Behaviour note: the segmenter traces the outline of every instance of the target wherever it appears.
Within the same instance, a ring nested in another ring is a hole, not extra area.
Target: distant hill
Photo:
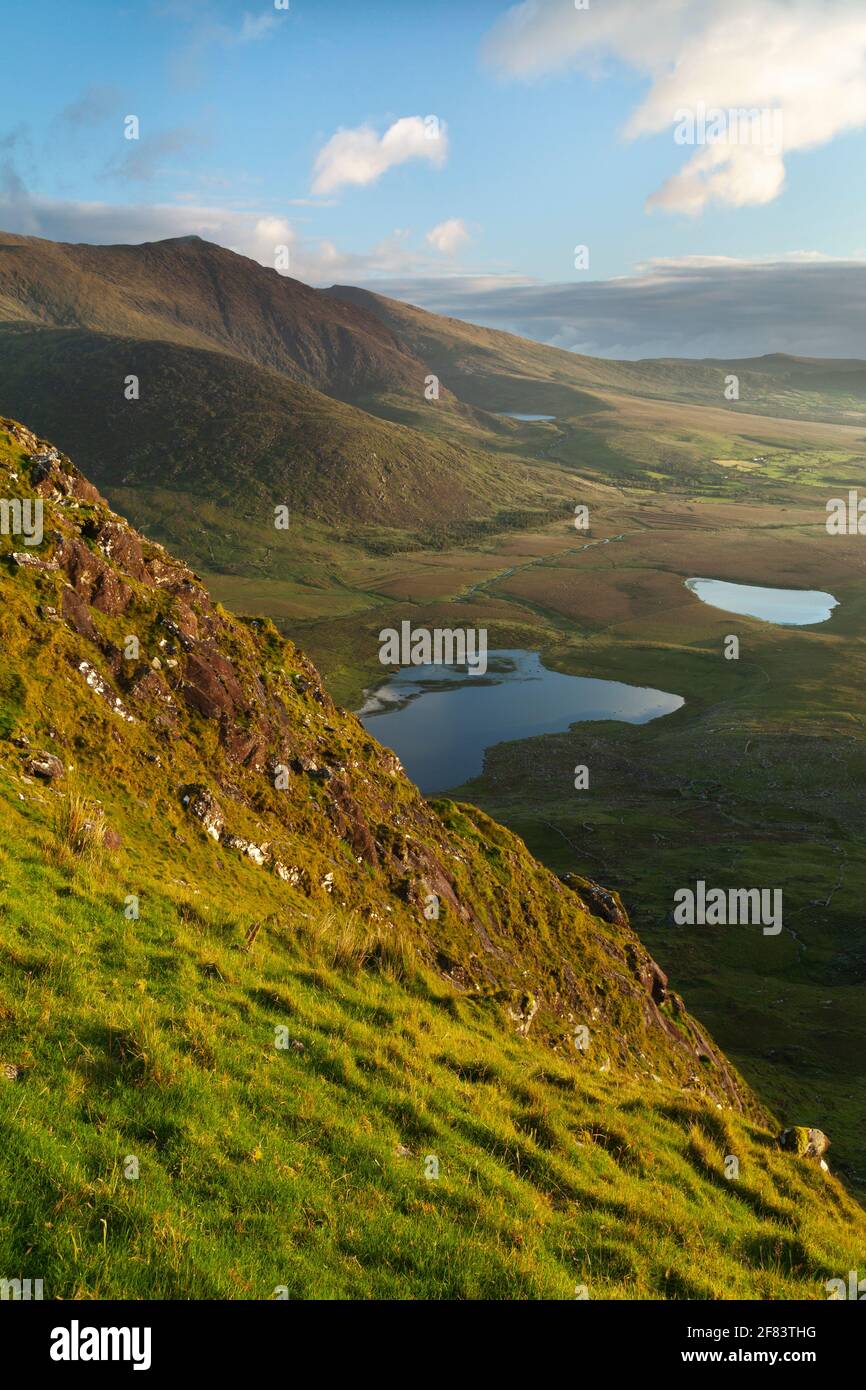
[[[100,486],[158,487],[196,493],[228,507],[284,503],[305,516],[346,525],[350,520],[387,527],[419,528],[431,523],[490,515],[513,494],[526,503],[533,499],[533,486],[511,487],[494,461],[480,452],[376,417],[291,378],[213,350],[72,328],[39,328],[0,324],[0,392],[4,405],[23,414],[25,405],[38,428],[76,452]],[[126,400],[123,381],[131,373],[140,379],[140,399]],[[550,501],[537,483],[538,504]]]
[[[428,363],[463,401],[487,410],[522,409],[564,414],[596,409],[613,394],[715,406],[724,403],[732,411],[838,421],[843,410],[866,424],[866,363],[855,360],[792,357],[781,353],[746,359],[650,359],[626,361],[590,357],[447,317],[355,287],[333,286],[325,293],[378,319],[408,350]],[[725,377],[732,373],[740,378],[740,400],[725,401]]]
[[[413,383],[423,390],[423,368],[377,317],[195,236],[134,245],[99,246],[62,244],[0,232],[0,321],[90,330],[129,339],[158,340],[185,346],[217,350],[334,394],[345,395],[384,389],[396,382]]]

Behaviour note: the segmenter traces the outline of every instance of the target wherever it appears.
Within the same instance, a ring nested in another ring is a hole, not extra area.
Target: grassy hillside
[[[223,509],[223,536],[245,521],[256,524],[255,558],[281,539],[274,534],[274,506],[289,505],[294,521],[326,522],[341,535],[360,525],[373,533],[417,532],[422,545],[435,527],[487,520],[512,508],[535,510],[540,517],[564,508],[570,491],[556,468],[494,458],[480,450],[385,421],[276,373],[214,351],[69,329],[0,326],[0,398],[10,412],[28,413],[35,426],[77,456],[93,479],[109,491],[134,488],[144,510],[154,490],[190,496]],[[126,400],[123,383],[130,374],[139,379],[139,399]]]
[[[866,1148],[862,1125],[864,1070],[858,1042],[865,1028],[863,903],[866,856],[861,828],[866,810],[866,643],[866,561],[861,538],[827,536],[823,500],[838,493],[858,464],[801,447],[775,452],[755,474],[742,473],[743,496],[670,495],[598,485],[585,492],[594,524],[589,538],[561,523],[444,550],[434,556],[394,555],[365,576],[367,607],[355,591],[352,612],[306,621],[286,617],[341,698],[354,703],[376,681],[374,632],[409,615],[417,626],[470,622],[487,628],[490,646],[540,651],[549,669],[674,691],[686,701],[677,714],[634,729],[619,723],[578,723],[570,730],[489,748],[483,776],[455,791],[522,835],[536,855],[560,873],[592,860],[597,876],[618,886],[642,937],[674,977],[743,1073],[782,1114],[812,1118],[833,1136],[836,1167],[861,1189],[866,1185]],[[669,921],[675,889],[700,879],[718,885],[775,884],[784,889],[785,930],[775,939],[746,930],[677,928]],[[829,590],[840,601],[829,622],[809,628],[786,628],[722,612],[702,603],[684,587],[686,578],[701,575],[750,584]],[[590,766],[590,790],[576,793],[572,771],[578,763]],[[741,639],[740,660],[723,659],[724,639],[731,632]],[[269,590],[236,593],[246,606],[269,603]]]
[[[777,1148],[772,1120],[671,989],[629,927],[617,899],[582,877],[566,885],[533,861],[520,841],[470,806],[424,800],[356,720],[333,704],[307,660],[266,622],[243,622],[213,604],[193,573],[125,525],[68,462],[18,424],[0,424],[0,493],[46,499],[46,541],[26,554],[15,537],[3,536],[0,703],[0,1039],[4,1271],[45,1279],[46,1297],[272,1297],[277,1287],[310,1297],[572,1297],[581,1285],[594,1297],[827,1297],[823,1282],[854,1267],[866,1233],[863,1213],[830,1174]],[[739,1159],[739,1177],[724,1176],[728,1156]]]
[[[427,363],[461,400],[487,411],[509,410],[572,417],[604,408],[616,410],[620,395],[697,405],[724,406],[729,412],[857,423],[866,423],[866,364],[856,360],[795,358],[781,352],[751,359],[649,359],[633,361],[593,358],[437,314],[356,287],[335,285],[325,293],[378,319],[407,350]],[[728,401],[725,395],[726,378],[732,373],[739,378],[739,399]]]
[[[217,350],[335,394],[380,389],[397,381],[423,383],[421,364],[408,354],[376,317],[340,303],[299,282],[195,236],[138,245],[96,246],[58,243],[0,232],[0,321],[50,327],[73,327],[126,338]]]
[[[495,751],[486,777],[463,792],[526,837],[536,854],[560,872],[591,859],[624,893],[639,928],[752,1082],[781,1114],[822,1123],[834,1137],[834,1160],[850,1181],[866,1185],[857,1040],[863,1029],[861,911],[866,869],[858,837],[864,718],[858,624],[862,622],[863,562],[856,538],[830,541],[823,529],[824,501],[862,483],[862,364],[773,357],[735,363],[616,363],[583,358],[353,290],[314,291],[196,239],[142,247],[78,248],[7,237],[0,249],[0,404],[74,453],[121,511],[200,570],[214,594],[236,611],[269,617],[310,651],[338,698],[352,702],[381,676],[374,635],[396,621],[483,624],[497,643],[539,650],[559,669],[675,690],[687,699],[673,726],[594,729],[592,747],[600,768],[590,805],[574,802],[565,773],[583,755],[585,732]],[[724,883],[740,868],[765,882],[785,881],[791,928],[777,951],[708,931],[699,942],[665,927],[673,885],[705,873]],[[698,573],[762,584],[831,588],[843,602],[824,633],[782,633],[748,621],[741,671],[714,658],[732,621],[687,596],[682,580]],[[591,505],[592,526],[585,538],[560,519],[579,501]],[[552,414],[552,422],[522,423],[496,416],[505,409]],[[740,374],[741,401],[723,401],[726,370]],[[293,510],[289,531],[274,530],[272,508],[282,502]],[[426,401],[421,386],[430,371],[441,377],[441,400]],[[123,376],[140,374],[142,399],[123,401]]]

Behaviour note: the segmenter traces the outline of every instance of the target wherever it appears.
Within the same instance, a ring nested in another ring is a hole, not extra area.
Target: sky
[[[44,0],[27,6],[0,0],[6,63],[0,93],[0,228],[65,241],[134,242],[198,234],[316,285],[360,283],[432,308],[581,351],[619,357],[752,355],[773,350],[866,358],[866,2],[859,0],[531,0],[212,0]]]

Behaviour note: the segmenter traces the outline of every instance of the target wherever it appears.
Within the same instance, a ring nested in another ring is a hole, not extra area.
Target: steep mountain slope
[[[854,1265],[866,1231],[863,1215],[829,1174],[775,1147],[767,1117],[631,932],[617,897],[582,876],[560,881],[533,861],[520,841],[471,807],[423,800],[393,757],[330,700],[310,663],[266,622],[242,622],[213,604],[194,574],[121,520],[65,457],[12,420],[0,420],[0,491],[7,500],[43,499],[45,540],[37,546],[3,533],[0,695],[0,1001],[3,1269],[45,1278],[47,1296],[269,1297],[277,1287],[304,1295],[567,1297],[582,1283],[597,1297],[825,1297],[824,1282]]]
[[[617,394],[714,406],[724,401],[725,375],[734,371],[740,378],[740,402],[726,402],[732,415],[739,411],[835,420],[841,408],[858,421],[866,416],[866,366],[862,363],[772,356],[738,361],[667,360],[632,362],[592,358],[426,311],[353,286],[318,290],[196,236],[135,245],[95,246],[58,243],[0,232],[0,322],[66,328],[219,351],[340,398],[387,412],[402,408],[424,416],[424,383],[431,371],[442,379],[437,416],[449,428],[509,429],[477,413],[527,409],[569,415],[615,409]]]
[[[549,513],[552,496],[566,497],[563,481],[552,468],[531,469],[515,460],[510,467],[463,443],[423,436],[411,428],[379,419],[287,377],[210,350],[84,331],[0,325],[0,394],[5,408],[32,418],[34,426],[76,454],[99,485],[109,490],[120,486],[186,492],[247,514],[255,509],[263,526],[272,528],[273,506],[286,503],[295,515],[346,526],[352,524],[423,529],[435,523],[488,517],[509,505],[530,505]],[[130,373],[139,379],[140,398],[127,401],[123,384]]]
[[[401,381],[423,390],[423,369],[379,319],[240,255],[195,237],[176,238],[153,243],[108,246],[72,245],[0,233],[0,317],[1,321],[87,329],[128,338],[167,341],[188,346],[219,350],[337,395],[377,390]]]
[[[76,455],[105,489],[129,486],[141,490],[141,517],[150,514],[154,487],[204,497],[246,515],[252,498],[266,505],[288,504],[297,518],[354,526],[416,531],[453,522],[488,522],[502,512],[527,509],[547,516],[568,498],[558,469],[509,457],[487,458],[476,413],[443,387],[434,407],[424,400],[428,369],[377,317],[196,237],[135,246],[66,245],[0,233],[0,411],[25,418]],[[130,375],[138,379],[137,399],[127,400],[124,388]]]

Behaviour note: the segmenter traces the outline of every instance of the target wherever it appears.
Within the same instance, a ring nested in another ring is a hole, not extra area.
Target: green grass
[[[53,868],[43,836],[28,838],[15,811],[5,816],[1,857],[0,1057],[25,1068],[21,1081],[0,1083],[0,1132],[2,1136],[0,1267],[6,1277],[42,1277],[46,1297],[225,1298],[311,1298],[573,1298],[579,1284],[594,1298],[825,1298],[824,1281],[855,1268],[863,1250],[864,1216],[832,1178],[778,1150],[767,1130],[668,1085],[607,1078],[591,1052],[566,1063],[531,1041],[508,1035],[494,1006],[461,997],[407,954],[382,960],[364,949],[358,925],[332,912],[304,921],[289,910],[267,923],[248,952],[241,948],[254,913],[254,868],[244,898],[208,887],[170,894],[159,875],[142,886],[140,920],[126,919],[119,871]],[[739,1158],[739,1179],[724,1177],[728,1155]],[[277,1028],[286,1028],[287,1049],[276,1047]]]

